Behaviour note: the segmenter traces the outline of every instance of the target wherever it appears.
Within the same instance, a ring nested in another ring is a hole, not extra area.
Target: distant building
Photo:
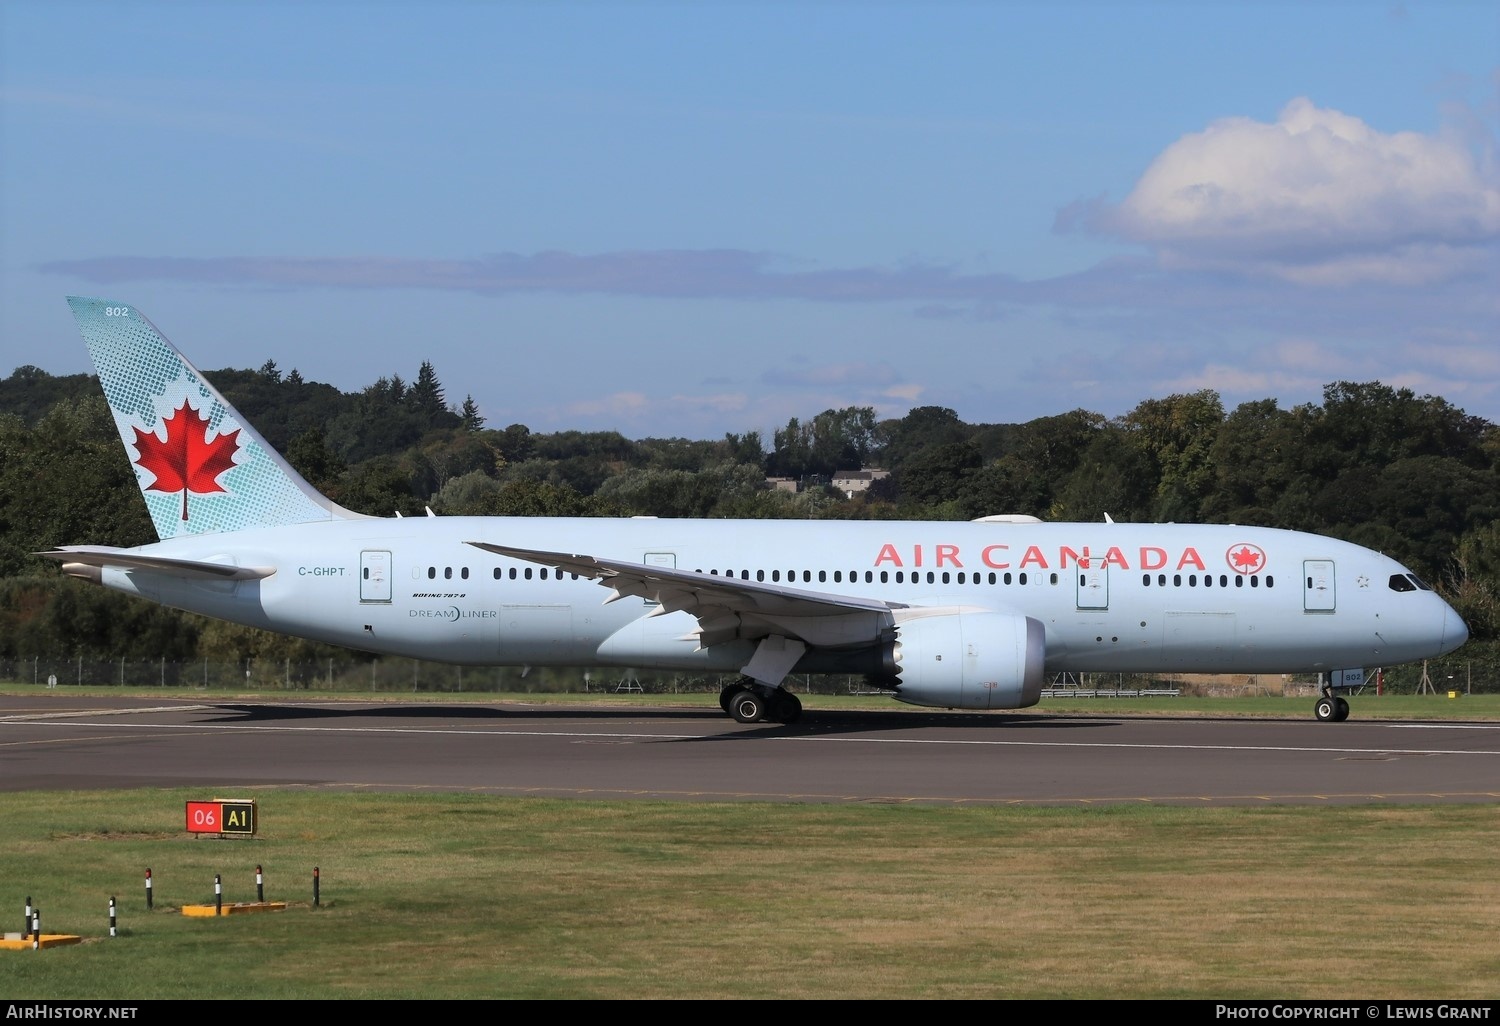
[[[796,493],[798,490],[798,484],[796,479],[791,477],[768,477],[766,480],[767,485],[774,490],[786,491]]]
[[[890,471],[874,468],[869,469],[837,471],[833,476],[831,484],[850,498],[869,489],[873,482],[890,477]]]

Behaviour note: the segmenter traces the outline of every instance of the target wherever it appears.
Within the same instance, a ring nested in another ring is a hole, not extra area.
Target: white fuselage
[[[1452,608],[1393,560],[1347,542],[1295,532],[1238,526],[980,522],[760,521],[428,517],[339,521],[184,537],[136,550],[177,558],[276,568],[266,579],[202,583],[151,571],[105,569],[101,582],[173,606],[249,625],[368,651],[474,665],[608,666],[727,672],[744,666],[755,646],[744,640],[699,647],[695,618],[632,596],[613,602],[602,583],[477,549],[467,541],[584,554],[836,596],[859,596],[911,607],[997,611],[1032,618],[1043,624],[1046,671],[1307,672],[1408,662],[1453,650],[1468,636]],[[815,670],[858,672],[859,666],[839,667],[834,644]]]

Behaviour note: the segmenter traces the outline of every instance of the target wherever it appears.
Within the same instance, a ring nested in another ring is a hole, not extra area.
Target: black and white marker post
[[[215,915],[218,916],[222,915],[222,893],[221,874],[216,874],[215,879]]]
[[[145,871],[145,889],[146,907],[148,911],[152,909],[153,905],[152,880],[152,871],[148,866]]]
[[[109,935],[112,939],[117,936],[117,916],[116,899],[112,895],[109,900]]]
[[[255,874],[256,882],[256,886],[257,902],[264,902],[263,875],[261,865],[257,865]]]

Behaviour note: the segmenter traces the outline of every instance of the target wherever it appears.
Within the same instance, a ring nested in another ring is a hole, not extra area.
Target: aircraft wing
[[[774,634],[798,639],[810,645],[854,645],[871,643],[894,622],[894,610],[907,608],[907,604],[854,596],[822,593],[781,585],[619,560],[471,541],[470,545],[496,554],[544,565],[599,582],[612,591],[605,603],[636,596],[660,605],[651,615],[682,611],[698,619],[700,644],[706,646],[733,639],[758,639]]]
[[[63,562],[65,572],[69,572],[69,565],[99,569],[145,570],[183,578],[203,580],[244,580],[263,579],[276,573],[274,567],[247,567],[215,562],[182,559],[144,554],[134,550],[97,546],[65,546],[54,550],[35,554]]]

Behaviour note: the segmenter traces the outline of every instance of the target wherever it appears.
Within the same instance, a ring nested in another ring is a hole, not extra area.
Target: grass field
[[[24,900],[34,898],[46,933],[80,935],[79,945],[0,953],[0,998],[15,999],[847,999],[1039,998],[1494,999],[1500,996],[1500,812],[1493,805],[1211,808],[1120,807],[1077,809],[575,801],[444,794],[329,794],[289,788],[258,791],[260,831],[253,839],[192,838],[182,830],[184,802],[204,796],[177,790],[0,794],[0,930],[20,931]],[[1310,699],[1049,700],[1039,713],[1311,716]],[[1355,716],[1498,718],[1493,696],[1355,698]],[[287,903],[283,910],[215,918],[185,916],[181,906],[213,903],[216,873],[227,904],[253,901],[255,866],[264,867],[267,901]],[[642,704],[666,698],[608,695],[594,701]],[[108,899],[117,898],[118,936],[108,937]],[[144,874],[151,869],[154,909],[145,909]],[[478,700],[546,700],[546,696],[487,696]],[[316,866],[320,904],[311,903]]]

